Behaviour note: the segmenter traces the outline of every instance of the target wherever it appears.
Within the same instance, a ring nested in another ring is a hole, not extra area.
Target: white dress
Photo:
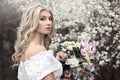
[[[50,50],[46,51],[42,51],[37,54],[33,56],[28,60],[27,60],[24,62],[21,61],[19,66],[18,69],[18,80],[41,80],[46,76],[52,72],[53,72],[56,80],[60,80],[60,76],[62,75],[62,64],[53,56],[53,52]]]

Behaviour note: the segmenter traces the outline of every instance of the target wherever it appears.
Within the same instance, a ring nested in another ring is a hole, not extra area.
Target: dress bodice
[[[52,72],[53,72],[54,75],[56,80],[60,80],[60,76],[62,75],[62,64],[53,56],[53,52],[50,50],[46,51],[42,51],[37,54],[33,56],[28,60],[27,60],[24,62],[20,62],[18,69],[18,80],[41,80],[46,76]]]

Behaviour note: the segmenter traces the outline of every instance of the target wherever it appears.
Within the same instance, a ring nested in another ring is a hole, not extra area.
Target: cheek
[[[42,25],[38,25],[37,29],[35,30],[39,32],[43,31],[43,26]]]
[[[39,22],[38,25],[37,29],[41,29],[39,30],[44,29],[45,25],[43,22]]]
[[[46,33],[45,24],[43,23],[39,23],[36,30],[37,32],[43,34],[48,34]]]
[[[39,21],[38,26],[40,28],[45,26],[44,22]]]
[[[43,27],[44,26],[39,23],[36,29],[37,32],[41,32],[43,28]]]

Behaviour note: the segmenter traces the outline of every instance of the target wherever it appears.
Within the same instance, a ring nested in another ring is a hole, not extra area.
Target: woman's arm
[[[49,74],[42,79],[44,80],[55,80],[54,74],[52,73]]]

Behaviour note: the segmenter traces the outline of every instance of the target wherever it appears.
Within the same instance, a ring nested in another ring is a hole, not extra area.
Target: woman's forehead
[[[49,16],[47,17],[51,16],[51,15],[50,11],[46,10],[42,10],[40,13],[40,16]]]

